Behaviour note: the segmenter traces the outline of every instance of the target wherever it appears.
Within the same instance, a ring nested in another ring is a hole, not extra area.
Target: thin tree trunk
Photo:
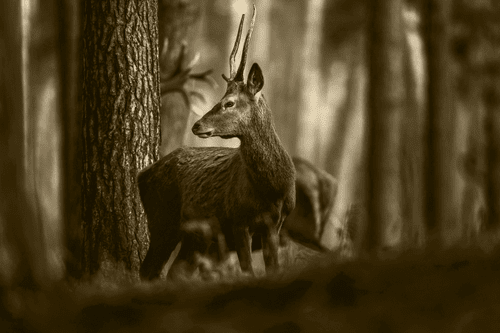
[[[303,59],[301,54],[305,41],[305,25],[304,14],[308,4],[302,0],[293,2],[282,0],[272,1],[271,14],[271,30],[269,56],[269,71],[265,73],[267,81],[265,95],[269,97],[270,106],[275,120],[276,130],[286,150],[292,155],[297,154],[297,144],[298,118],[301,92],[304,87],[301,75],[303,65]]]
[[[82,202],[83,212],[84,248],[83,269],[92,275],[100,268],[111,268],[122,267],[137,273],[147,250],[148,237],[145,216],[138,194],[136,178],[138,172],[158,159],[160,138],[157,2],[131,0],[118,2],[113,0],[101,1],[85,1],[84,9],[83,54],[83,156]]]
[[[322,246],[331,250],[341,247],[341,252],[354,252],[350,254],[359,254],[366,223],[365,215],[366,199],[364,194],[365,186],[362,180],[365,176],[366,170],[365,166],[366,162],[364,142],[365,142],[365,113],[366,107],[363,101],[366,84],[364,79],[366,75],[365,66],[359,64],[352,75],[357,77],[356,90],[357,98],[353,96],[359,102],[349,112],[346,125],[344,145],[341,151],[341,157],[338,174],[338,188],[333,211],[324,227],[320,242]]]
[[[305,21],[304,44],[300,51],[303,54],[300,60],[302,63],[300,75],[302,87],[299,97],[299,110],[297,116],[297,121],[299,125],[294,135],[297,141],[296,146],[297,154],[307,159],[317,165],[320,158],[320,140],[321,132],[320,125],[321,121],[325,119],[324,110],[330,108],[325,108],[326,92],[324,88],[323,77],[321,74],[320,57],[320,46],[322,30],[321,26],[323,22],[322,16],[325,0],[308,0],[305,14]],[[294,43],[290,45],[296,47]]]
[[[3,254],[0,259],[0,285],[19,286],[36,289],[46,283],[49,275],[46,254],[43,240],[44,236],[41,222],[34,214],[35,205],[34,200],[33,172],[27,172],[28,168],[26,164],[28,151],[26,141],[29,134],[27,124],[30,117],[28,105],[28,78],[27,74],[28,38],[29,27],[26,23],[28,19],[27,3],[13,0],[1,1],[0,8],[0,150],[4,156],[0,159],[0,247]]]
[[[454,145],[453,134],[454,119],[453,114],[453,101],[450,83],[449,30],[450,0],[427,0],[425,4],[425,10],[423,16],[425,20],[424,27],[426,46],[427,80],[427,125],[426,129],[427,143],[425,158],[426,196],[425,200],[427,213],[426,220],[428,243],[431,249],[435,249],[443,244],[445,240],[445,227],[452,223],[454,218],[452,211],[452,199],[455,194],[453,190],[453,149]]]
[[[332,249],[338,246],[344,247],[343,251],[358,253],[360,244],[359,239],[363,227],[359,224],[366,222],[358,219],[358,224],[354,226],[349,219],[353,216],[353,208],[359,212],[359,208],[367,206],[363,192],[365,188],[362,180],[366,171],[364,167],[366,160],[364,155],[365,125],[366,68],[364,60],[364,55],[366,40],[364,34],[359,34],[352,48],[352,57],[348,74],[346,100],[340,112],[344,113],[336,118],[336,129],[330,153],[335,152],[336,163],[334,176],[338,179],[339,184],[333,212],[325,226],[321,239],[321,243],[324,247]],[[363,218],[358,213],[355,218]],[[337,230],[341,231],[339,236]]]
[[[59,44],[60,82],[60,122],[62,126],[62,138],[61,142],[62,162],[60,181],[60,197],[62,209],[62,218],[64,238],[66,270],[69,275],[76,278],[81,276],[82,235],[81,230],[81,157],[82,144],[80,135],[81,124],[81,105],[79,101],[79,77],[82,60],[79,56],[80,18],[81,1],[58,0]]]
[[[487,159],[486,168],[486,174],[487,178],[486,185],[486,198],[488,210],[488,217],[486,227],[487,231],[499,231],[500,221],[500,77],[494,76],[486,91],[486,105],[487,109],[486,122],[486,141],[487,139],[486,152]]]
[[[378,0],[372,2],[372,14],[369,38],[369,78],[367,131],[368,153],[368,213],[369,219],[366,231],[365,247],[368,252],[377,257],[384,248],[396,246],[400,240],[401,224],[400,145],[400,124],[404,106],[403,62],[402,0]]]
[[[336,116],[333,121],[333,126],[331,142],[328,153],[326,170],[335,177],[339,175],[343,153],[348,132],[348,126],[353,116],[352,114],[362,106],[363,98],[360,99],[360,94],[364,89],[363,75],[366,74],[361,70],[366,65],[363,58],[364,52],[365,36],[361,32],[355,36],[354,41],[351,46],[350,61],[347,65],[348,67],[348,77],[346,85],[346,95],[345,100],[337,112]]]
[[[403,236],[404,246],[408,248],[419,248],[424,245],[424,225],[423,178],[422,176],[423,166],[422,154],[423,142],[420,117],[419,103],[417,95],[417,80],[415,70],[412,64],[412,56],[408,38],[406,37],[404,41],[404,77],[406,98],[402,124],[401,167],[402,190],[403,192],[402,200],[403,228]]]
[[[486,124],[485,111],[482,98],[483,84],[483,80],[476,72],[468,75],[469,92],[466,98],[468,112],[467,145],[465,153],[458,160],[458,169],[464,180],[464,188],[462,193],[461,208],[461,215],[462,239],[463,243],[471,245],[477,245],[479,231],[484,221],[486,215],[479,212],[485,212],[485,207],[480,207],[485,204],[484,199],[486,198],[485,191],[486,161],[486,146],[484,124]]]

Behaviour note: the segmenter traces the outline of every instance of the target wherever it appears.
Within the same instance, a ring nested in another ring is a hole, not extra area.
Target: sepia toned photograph
[[[233,333],[240,332],[287,333],[325,332],[354,333],[442,332],[459,333],[500,332],[500,0],[1,0],[0,15],[0,332],[76,332]]]

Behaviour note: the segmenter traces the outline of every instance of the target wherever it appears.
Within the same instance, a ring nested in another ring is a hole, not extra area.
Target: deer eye
[[[224,104],[224,108],[230,108],[234,106],[234,102],[230,101],[229,101]]]

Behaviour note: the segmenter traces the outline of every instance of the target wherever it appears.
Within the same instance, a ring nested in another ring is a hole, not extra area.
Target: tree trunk
[[[321,239],[321,244],[328,249],[333,249],[338,246],[342,247],[341,252],[349,252],[358,253],[360,244],[359,240],[364,226],[359,224],[367,222],[362,219],[365,213],[366,199],[363,194],[365,187],[362,180],[366,172],[366,159],[364,155],[365,125],[366,68],[364,58],[366,39],[362,33],[356,35],[356,40],[353,46],[347,86],[346,101],[339,112],[345,113],[338,116],[330,153],[335,152],[335,157],[331,157],[336,163],[329,166],[335,168],[335,176],[339,182],[334,208],[329,220],[326,224]],[[357,225],[353,224],[351,218],[357,218]],[[352,215],[355,211],[360,212],[359,208],[363,209],[360,214]],[[339,236],[337,229],[341,231]]]
[[[425,155],[425,165],[426,221],[428,243],[431,249],[441,246],[445,240],[445,227],[454,222],[454,218],[451,205],[454,197],[453,166],[453,149],[454,145],[453,134],[454,119],[453,112],[453,101],[450,83],[449,30],[450,0],[429,0],[425,2],[424,17],[424,33],[426,45],[427,80],[427,114],[426,119],[427,151]]]
[[[60,108],[59,113],[62,132],[61,148],[62,154],[62,165],[60,179],[60,197],[62,209],[61,219],[64,227],[64,244],[66,251],[65,256],[66,272],[72,277],[79,278],[81,274],[82,237],[81,226],[81,167],[82,145],[80,133],[81,125],[81,107],[79,95],[79,79],[82,60],[80,56],[80,13],[81,1],[58,0],[58,11],[57,20],[59,27],[59,38],[60,90]]]
[[[486,89],[486,97],[485,102],[487,110],[485,129],[486,133],[486,172],[487,179],[486,184],[486,199],[488,210],[486,228],[489,231],[499,231],[500,221],[500,77],[497,69],[495,74],[489,74],[493,76],[490,83]]]
[[[27,137],[29,137],[28,124],[31,115],[28,100],[28,65],[27,61],[29,41],[28,35],[29,29],[29,12],[26,7],[27,3],[13,0],[1,1],[0,8],[0,150],[3,154],[0,160],[0,249],[2,253],[0,260],[0,286],[6,285],[14,288],[19,285],[24,288],[37,289],[44,284],[49,276],[43,229],[41,221],[35,213],[35,197],[34,174],[27,164],[27,155],[33,152],[28,150]]]
[[[372,2],[372,14],[369,37],[369,78],[367,130],[368,194],[368,213],[369,219],[366,231],[365,249],[374,256],[379,255],[384,248],[396,246],[400,242],[401,223],[400,144],[400,124],[404,106],[403,57],[402,0],[378,0]]]
[[[85,1],[84,8],[83,53],[83,164],[82,195],[84,242],[83,269],[92,275],[100,268],[126,268],[136,274],[147,251],[148,238],[145,215],[138,194],[136,178],[138,172],[158,159],[160,136],[157,1],[120,1],[109,0],[105,1]]]
[[[330,140],[331,143],[327,153],[328,155],[327,160],[326,171],[335,177],[339,176],[345,143],[347,139],[349,123],[354,116],[353,113],[364,107],[363,103],[364,99],[364,78],[366,74],[363,70],[365,66],[364,54],[365,50],[365,43],[366,39],[364,34],[360,32],[355,34],[350,48],[349,61],[346,65],[348,68],[348,77],[346,85],[346,94],[345,99],[335,116],[333,122],[332,136]]]
[[[406,97],[402,123],[401,168],[401,175],[403,196],[402,197],[403,230],[402,235],[405,248],[418,248],[424,245],[425,236],[424,229],[423,176],[422,178],[423,165],[422,155],[423,143],[419,102],[417,95],[417,79],[409,43],[408,36],[404,40],[404,75],[405,91]]]
[[[272,2],[271,13],[271,30],[269,56],[269,66],[267,74],[266,92],[275,121],[276,130],[286,150],[293,156],[297,153],[298,116],[300,108],[300,98],[303,87],[302,76],[303,59],[301,54],[305,40],[305,24],[304,14],[308,5],[304,0],[290,2],[290,1],[279,0]]]
[[[462,192],[461,210],[462,244],[477,245],[480,230],[483,225],[486,215],[485,206],[485,189],[486,185],[485,180],[487,166],[486,165],[486,138],[484,129],[486,112],[483,101],[483,78],[477,73],[480,71],[470,69],[467,76],[468,84],[468,91],[465,99],[468,115],[468,124],[466,138],[466,149],[462,156],[458,159],[457,166],[460,174],[464,180],[464,188]]]
[[[304,43],[300,49],[301,55],[301,88],[299,96],[299,108],[296,121],[299,125],[293,134],[296,138],[296,151],[298,155],[307,159],[317,165],[320,160],[321,155],[320,151],[321,143],[322,130],[319,119],[323,120],[327,118],[324,113],[331,108],[326,108],[325,102],[326,98],[326,90],[321,73],[320,58],[320,48],[323,18],[322,20],[322,14],[324,7],[325,0],[308,0],[305,12],[305,22]],[[296,43],[291,43],[291,47],[295,47]]]

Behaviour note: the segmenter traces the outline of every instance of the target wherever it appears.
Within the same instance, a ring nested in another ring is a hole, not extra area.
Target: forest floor
[[[330,256],[316,254],[300,247],[281,255],[286,269],[281,273],[265,277],[262,272],[262,263],[257,260],[257,279],[239,274],[229,274],[209,282],[196,277],[175,283],[160,280],[156,282],[124,285],[96,280],[87,284],[58,284],[50,290],[36,293],[20,290],[6,292],[7,307],[14,310],[10,313],[0,313],[0,332],[279,332],[500,332],[500,258],[499,254],[486,256],[469,250],[456,250],[432,256],[422,254],[406,255],[393,260],[340,262]]]

